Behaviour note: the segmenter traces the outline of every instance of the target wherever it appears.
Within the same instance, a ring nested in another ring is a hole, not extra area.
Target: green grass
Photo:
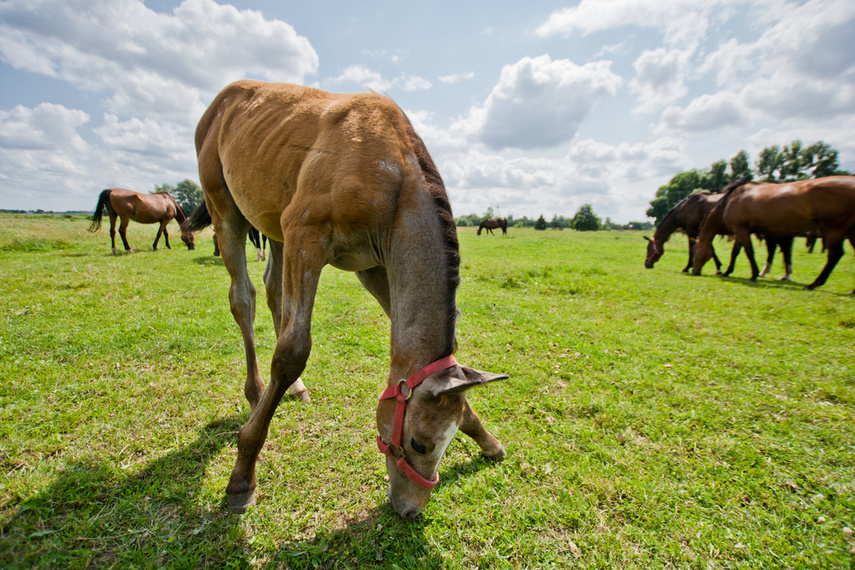
[[[794,284],[767,278],[752,284],[744,256],[731,279],[684,276],[684,238],[676,237],[655,270],[643,269],[645,243],[640,233],[510,230],[509,237],[476,236],[473,228],[460,229],[462,256],[458,361],[477,368],[510,374],[511,379],[472,391],[470,400],[488,428],[507,446],[508,460],[497,466],[482,460],[474,443],[460,435],[440,465],[441,480],[422,516],[414,522],[401,521],[386,501],[385,464],[374,443],[374,405],[388,368],[389,322],[352,275],[328,268],[323,275],[314,317],[312,355],[304,375],[313,403],[284,402],[278,410],[258,466],[258,505],[242,517],[226,514],[223,493],[234,460],[236,433],[246,419],[243,346],[227,305],[228,278],[220,260],[212,257],[210,230],[197,237],[197,251],[187,251],[175,234],[172,250],[150,251],[155,228],[133,224],[128,233],[135,255],[110,256],[108,231],[89,234],[85,217],[0,216],[0,568],[356,568],[855,568],[855,485],[855,297],[855,263],[849,250],[826,285],[812,293],[800,289],[819,273],[825,258],[796,244]],[[259,293],[256,329],[262,368],[269,364],[274,337],[261,286],[262,263],[249,262]]]

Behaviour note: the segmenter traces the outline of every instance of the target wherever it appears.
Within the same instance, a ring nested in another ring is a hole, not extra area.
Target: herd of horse
[[[689,237],[689,260],[683,272],[691,271],[699,276],[705,264],[712,258],[719,272],[721,264],[715,253],[712,242],[717,235],[733,236],[734,241],[729,268],[722,275],[731,275],[738,253],[744,249],[752,270],[751,281],[769,272],[776,247],[780,248],[785,259],[786,273],[784,279],[788,279],[792,273],[792,249],[795,236],[806,236],[810,252],[818,235],[823,241],[823,250],[827,252],[827,261],[822,271],[805,289],[812,289],[823,285],[843,255],[843,244],[847,239],[855,249],[855,176],[830,176],[821,178],[782,183],[756,183],[743,180],[732,181],[720,194],[696,193],[681,201],[664,216],[652,238],[648,238],[645,266],[651,269],[664,252],[664,244],[675,231],[682,231]],[[760,271],[755,259],[751,235],[757,235],[765,240],[768,253],[766,266]]]
[[[438,464],[458,430],[475,440],[486,458],[500,462],[506,455],[503,445],[487,431],[465,396],[469,389],[508,377],[459,365],[454,356],[460,257],[456,229],[443,181],[431,157],[407,116],[391,99],[379,94],[333,94],[303,86],[245,80],[232,83],[219,93],[197,124],[195,143],[204,202],[187,217],[169,194],[140,194],[117,188],[102,191],[89,229],[99,229],[103,210],[110,215],[112,250],[115,255],[115,221],[121,219],[119,232],[126,250],[131,251],[125,232],[129,221],[160,224],[153,250],[162,234],[169,248],[166,224],[176,218],[188,248],[194,249],[193,233],[213,224],[218,251],[231,278],[228,300],[244,344],[246,367],[244,393],[251,409],[248,420],[238,433],[237,456],[226,490],[228,510],[239,514],[255,502],[256,464],[277,406],[286,394],[308,402],[310,397],[301,377],[310,354],[312,312],[323,266],[354,272],[391,320],[390,369],[376,407],[377,447],[386,456],[389,501],[400,516],[410,519],[422,512],[438,479]],[[649,241],[647,267],[653,267],[671,233],[680,228],[690,236],[689,264],[697,274],[714,253],[711,239],[720,232],[733,234],[749,256],[756,279],[750,233],[762,233],[769,244],[783,245],[782,240],[818,228],[830,253],[827,267],[810,287],[821,286],[839,258],[844,237],[855,245],[855,178],[835,177],[776,187],[752,184],[731,185],[721,196],[692,196],[671,211]],[[256,290],[247,272],[246,239],[260,235],[270,240],[270,253],[263,280],[277,338],[267,383],[263,381],[257,360],[254,333]],[[482,222],[480,230],[508,229],[505,219]]]

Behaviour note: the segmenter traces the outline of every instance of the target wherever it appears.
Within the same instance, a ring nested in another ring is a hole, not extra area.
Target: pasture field
[[[173,250],[150,251],[156,228],[131,224],[128,237],[137,254],[111,256],[107,228],[90,235],[85,216],[0,216],[0,568],[855,568],[855,298],[855,258],[850,248],[826,285],[813,292],[800,290],[820,271],[825,257],[796,244],[794,283],[780,282],[780,258],[770,277],[751,284],[747,260],[740,258],[734,278],[684,276],[685,237],[675,235],[655,270],[642,267],[646,244],[640,233],[509,230],[509,237],[475,235],[475,228],[460,228],[462,260],[457,359],[473,367],[510,374],[510,379],[470,391],[472,406],[508,450],[506,462],[494,465],[480,458],[476,444],[459,434],[440,466],[440,482],[422,516],[414,522],[401,521],[386,500],[385,463],[375,444],[374,408],[388,369],[389,326],[383,313],[351,274],[325,269],[314,316],[314,347],[304,378],[313,402],[282,402],[258,464],[258,505],[241,517],[225,512],[224,489],[234,461],[236,433],[246,418],[243,346],[227,305],[228,275],[213,251],[210,230],[197,236],[197,250],[186,251],[171,223]],[[256,325],[262,369],[267,369],[274,339],[261,285],[263,263],[249,262],[259,293]],[[716,241],[719,252],[729,256],[729,243]]]

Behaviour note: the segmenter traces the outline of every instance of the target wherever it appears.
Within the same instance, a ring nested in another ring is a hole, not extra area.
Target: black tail
[[[212,220],[205,204],[204,200],[191,214],[187,219],[186,226],[189,231],[198,231],[203,229],[212,224]]]
[[[96,232],[100,229],[103,212],[104,207],[108,205],[111,191],[110,189],[104,189],[101,193],[95,210],[92,217],[91,223],[88,229],[92,232]]]

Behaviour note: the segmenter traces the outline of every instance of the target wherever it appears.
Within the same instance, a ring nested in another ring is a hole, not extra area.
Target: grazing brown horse
[[[727,189],[724,197],[710,213],[705,223],[696,247],[693,271],[698,274],[711,255],[711,242],[717,227],[723,225],[745,249],[752,268],[752,280],[756,280],[760,272],[755,261],[750,236],[751,232],[770,237],[791,237],[817,229],[821,230],[828,253],[826,265],[817,277],[806,289],[812,289],[824,284],[843,254],[843,241],[847,239],[855,246],[855,176],[833,176],[781,184],[765,183],[761,184],[753,183],[735,185]]]
[[[507,235],[507,220],[503,218],[497,218],[495,219],[486,219],[481,222],[477,231],[477,235],[481,235],[482,229],[487,229],[491,235],[493,234],[492,229],[502,229],[503,235]]]
[[[695,241],[698,237],[704,220],[709,212],[718,202],[723,194],[695,193],[682,200],[665,215],[656,230],[652,238],[645,237],[648,241],[645,267],[651,269],[664,253],[664,245],[673,233],[681,230],[687,235],[689,243],[689,253],[688,262],[682,272],[688,272],[693,263],[693,249]],[[717,270],[720,270],[721,263],[714,250],[712,254]]]
[[[205,204],[191,215],[191,228],[213,222],[224,264],[231,275],[230,305],[244,340],[247,365],[245,392],[252,411],[238,438],[237,458],[226,492],[230,511],[241,512],[254,502],[256,462],[278,403],[293,384],[298,395],[306,393],[300,378],[310,353],[312,311],[321,271],[326,264],[355,273],[391,319],[391,367],[376,412],[378,447],[386,456],[390,502],[402,517],[413,518],[423,509],[438,478],[437,466],[458,429],[476,441],[486,457],[501,460],[505,449],[485,428],[466,400],[466,389],[508,376],[482,372],[457,364],[452,355],[455,346],[456,292],[460,279],[457,234],[443,182],[424,144],[401,109],[391,99],[375,94],[332,94],[307,87],[245,80],[228,85],[214,100],[196,127],[196,146]],[[264,282],[277,336],[268,386],[261,382],[254,342],[255,290],[246,269],[245,240],[251,224],[272,241]]]
[[[160,224],[153,246],[155,252],[162,233],[167,248],[171,249],[169,244],[167,226],[172,219],[176,219],[181,228],[181,239],[191,251],[195,249],[193,233],[186,228],[185,223],[187,219],[184,212],[173,197],[165,192],[150,194],[143,194],[124,189],[116,188],[102,190],[88,231],[97,232],[100,228],[104,208],[110,217],[110,234],[113,254],[117,255],[115,240],[117,218],[121,219],[119,234],[127,252],[133,253],[125,235],[130,220],[145,224]]]

